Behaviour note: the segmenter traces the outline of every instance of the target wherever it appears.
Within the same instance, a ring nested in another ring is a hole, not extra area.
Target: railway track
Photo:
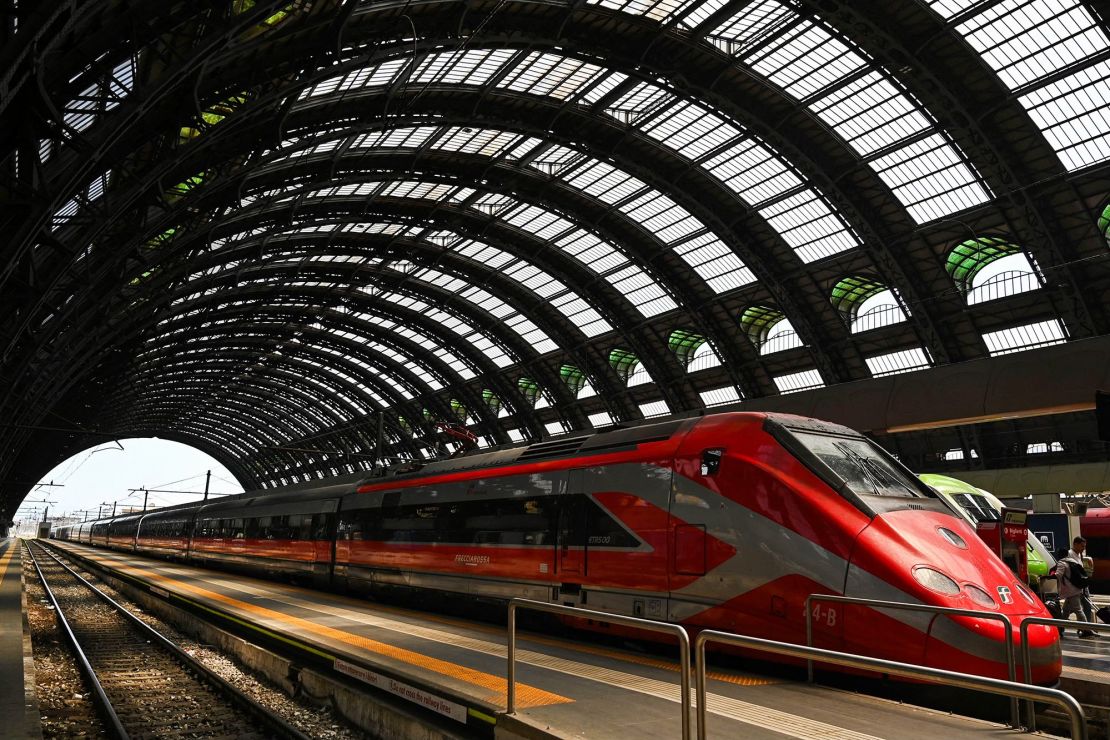
[[[308,737],[219,677],[95,587],[47,549],[37,543],[29,548],[35,569],[69,639],[101,716],[117,738],[231,738],[248,740],[278,738],[304,740]]]

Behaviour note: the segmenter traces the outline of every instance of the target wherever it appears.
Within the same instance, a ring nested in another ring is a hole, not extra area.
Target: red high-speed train
[[[378,593],[394,590],[450,594],[452,599],[505,600],[516,596],[793,642],[805,641],[804,603],[809,593],[836,594],[970,609],[1009,616],[1016,626],[1024,616],[1048,616],[1043,606],[947,505],[885,451],[853,430],[811,419],[764,413],[728,413],[592,434],[448,460],[368,478],[349,477],[97,521],[57,530],[59,538],[271,574],[309,576],[322,585]],[[819,604],[813,608],[818,645],[1005,679],[1003,626],[999,621]],[[1036,683],[1055,684],[1062,668],[1057,630],[1038,626],[1030,631]]]
[[[1088,509],[1087,514],[1080,519],[1081,534],[1088,540],[1086,554],[1092,558],[1094,563],[1094,571],[1092,579],[1091,589],[1099,593],[1105,593],[1110,592],[1110,509],[1106,508]]]

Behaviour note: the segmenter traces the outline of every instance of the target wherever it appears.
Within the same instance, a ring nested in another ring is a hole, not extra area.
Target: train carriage
[[[450,594],[453,600],[504,600],[517,596],[794,642],[805,640],[805,597],[817,592],[979,610],[1013,618],[1048,614],[950,506],[877,445],[850,429],[814,420],[777,414],[731,413],[609,431],[393,470],[383,475],[318,482],[272,493],[257,492],[177,509],[176,521],[193,512],[187,556],[191,561],[229,565],[264,574],[300,574],[356,591]],[[818,604],[814,610],[816,641],[822,646],[1004,678],[1003,626],[998,621]],[[1060,647],[1055,629],[1036,627],[1030,631],[1035,682],[1051,684],[1060,677]],[[139,525],[138,548],[146,548],[149,516]],[[92,524],[92,538],[99,544],[99,523]]]

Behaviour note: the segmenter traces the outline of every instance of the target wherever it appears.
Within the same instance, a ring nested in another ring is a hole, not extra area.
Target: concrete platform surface
[[[506,632],[505,627],[397,607],[352,597],[69,543],[56,544],[112,569],[163,598],[224,615],[288,643],[306,646],[342,672],[462,722],[477,712],[492,722],[504,712],[506,700]],[[678,660],[539,634],[523,633],[518,637],[517,720],[527,723],[536,737],[628,738],[676,738],[680,736]],[[1001,725],[821,687],[715,668],[708,674],[709,737],[782,738],[840,740],[1013,737],[1013,731]]]
[[[19,539],[10,537],[0,539],[0,736],[16,738],[41,738],[38,702],[35,689],[34,670],[22,575],[22,566]]]

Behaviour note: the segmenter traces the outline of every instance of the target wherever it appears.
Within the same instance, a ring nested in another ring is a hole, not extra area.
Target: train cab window
[[[803,432],[794,432],[797,437],[813,455],[826,465],[857,494],[899,497],[921,497],[925,495],[906,473],[898,468],[867,439]]]
[[[997,521],[1001,520],[1001,513],[993,508],[984,496],[974,496],[962,493],[952,494],[953,500],[965,510],[976,522],[993,521]]]
[[[717,474],[719,469],[724,450],[723,448],[713,448],[704,450],[701,457],[700,474],[703,476],[711,476]]]

